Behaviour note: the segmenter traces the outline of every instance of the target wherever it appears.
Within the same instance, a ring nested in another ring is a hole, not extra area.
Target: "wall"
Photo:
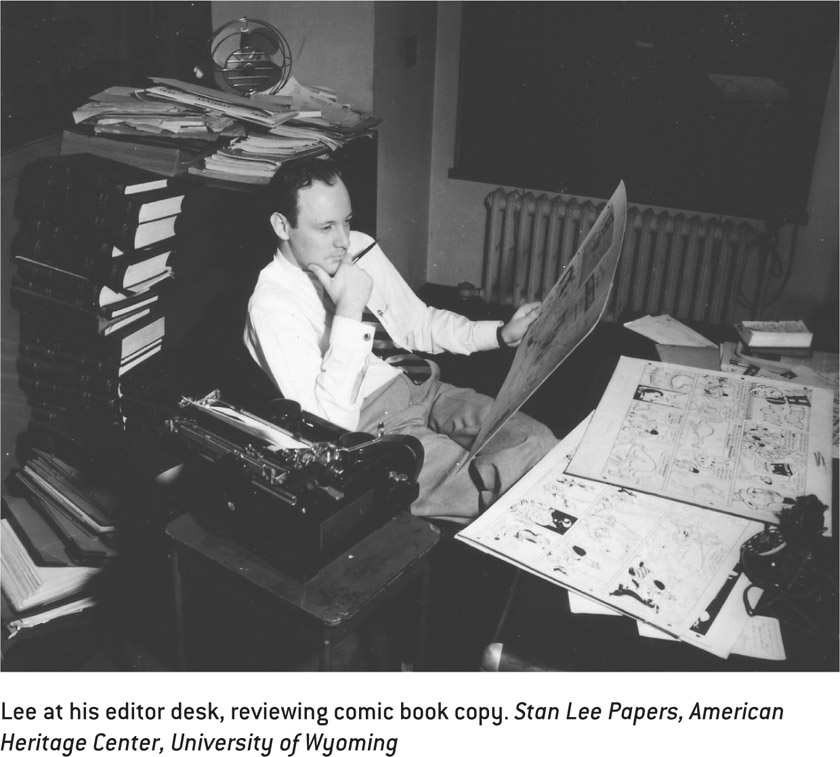
[[[292,57],[292,73],[300,83],[328,87],[336,91],[342,102],[350,102],[368,111],[373,108],[373,36],[374,2],[243,2],[214,0],[211,4],[212,25],[215,30],[229,21],[244,17],[266,21],[279,29],[289,44]]]
[[[799,230],[796,247],[798,263],[782,296],[771,312],[782,315],[788,312],[804,313],[808,310],[812,302],[838,301],[838,230],[840,223],[838,212],[838,173],[840,169],[840,156],[838,150],[838,61],[837,52],[827,97],[809,194],[808,209],[809,223]]]
[[[436,4],[376,2],[374,73],[374,111],[382,120],[379,142],[378,235],[392,260],[409,283],[416,288],[426,282],[427,230],[429,221],[430,163],[434,90]]]
[[[428,280],[435,283],[453,284],[466,279],[480,285],[482,273],[485,220],[484,199],[497,185],[448,179],[447,173],[454,163],[455,127],[456,120],[460,29],[460,2],[439,3],[437,31],[434,118],[431,169]],[[837,298],[837,264],[838,248],[837,59],[826,107],[809,202],[809,223],[800,229],[784,228],[780,237],[779,250],[786,257],[795,243],[796,269],[782,295],[765,313],[766,317],[808,317],[819,304],[832,297]],[[771,282],[767,289],[772,292],[777,288],[777,282]]]

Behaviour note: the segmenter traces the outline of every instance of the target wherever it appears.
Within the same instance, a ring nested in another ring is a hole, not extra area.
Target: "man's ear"
[[[277,211],[270,216],[270,222],[276,236],[281,240],[285,241],[289,240],[289,231],[290,225],[286,217]]]

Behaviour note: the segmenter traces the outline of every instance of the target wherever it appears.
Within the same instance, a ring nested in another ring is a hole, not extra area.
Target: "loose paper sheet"
[[[760,523],[568,475],[563,472],[584,432],[586,420],[486,512],[458,534],[459,539],[570,590],[576,591],[624,614],[646,622],[689,643],[726,658],[748,620],[742,597],[748,583],[739,566],[740,544],[762,529]]]
[[[784,661],[786,657],[779,620],[775,618],[756,615],[749,618],[730,653],[761,659],[777,661]],[[568,597],[570,611],[575,614],[620,615],[618,612],[588,598],[570,591]],[[641,637],[673,641],[680,640],[675,637],[641,621],[637,621],[637,630]]]
[[[511,367],[478,436],[462,466],[468,462],[594,328],[606,307],[621,248],[626,219],[626,192],[622,181],[561,276],[543,301],[541,314],[531,325],[518,348]]]
[[[717,347],[714,343],[694,330],[667,314],[653,316],[647,315],[625,324],[625,327],[651,339],[658,344],[691,347]]]
[[[571,474],[643,491],[769,523],[778,523],[778,514],[799,496],[814,493],[825,505],[831,505],[831,431],[832,393],[828,390],[768,379],[622,357],[567,472]],[[830,530],[831,518],[827,512],[824,523]]]
[[[233,426],[273,445],[277,449],[309,449],[312,444],[280,427],[270,423],[258,417],[242,411],[219,401],[211,400],[200,403],[189,400],[189,404],[196,406]]]

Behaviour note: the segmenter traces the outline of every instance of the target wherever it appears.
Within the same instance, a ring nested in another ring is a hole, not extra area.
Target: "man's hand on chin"
[[[345,258],[339,265],[335,273],[331,277],[325,269],[316,264],[310,264],[308,268],[318,279],[335,306],[336,310],[336,315],[357,320],[361,320],[362,313],[369,299],[372,289],[372,279],[366,272]]]

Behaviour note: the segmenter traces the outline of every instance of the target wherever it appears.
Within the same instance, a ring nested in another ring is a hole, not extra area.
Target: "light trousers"
[[[424,383],[417,386],[404,375],[395,378],[366,399],[362,407],[358,430],[375,434],[381,429],[385,434],[408,434],[417,438],[424,447],[425,457],[419,480],[419,496],[412,505],[412,514],[428,517],[436,517],[463,523],[469,522],[489,506],[554,447],[558,441],[546,426],[523,413],[515,413],[490,440],[468,466],[461,466],[454,475],[449,475],[464,459],[493,403],[492,398],[469,389],[456,387],[439,380],[439,369],[433,364],[433,376]]]

